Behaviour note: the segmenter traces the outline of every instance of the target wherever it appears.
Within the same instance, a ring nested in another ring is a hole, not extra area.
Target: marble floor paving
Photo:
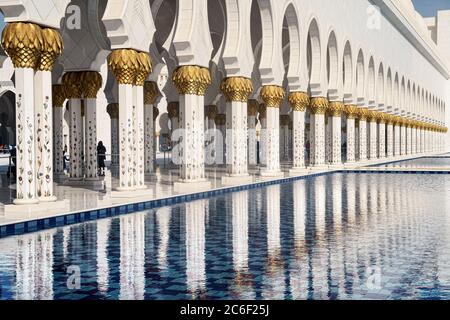
[[[166,165],[160,164],[156,175],[147,178],[146,183],[148,190],[144,192],[140,192],[138,197],[115,197],[112,192],[118,183],[118,179],[112,176],[109,170],[104,178],[104,188],[99,190],[86,186],[70,186],[63,183],[55,183],[55,194],[58,199],[57,204],[48,203],[39,204],[35,211],[13,213],[5,212],[5,206],[11,205],[15,194],[15,184],[10,182],[4,171],[0,173],[0,226],[15,223],[73,213],[93,209],[100,209],[114,206],[170,197],[175,195],[195,193],[199,191],[193,185],[191,190],[180,192],[175,191],[173,185],[178,179],[179,170]],[[305,169],[304,173],[299,173],[298,176],[313,174],[323,172],[330,172],[345,169],[352,169],[376,171],[403,170],[411,170],[411,168],[400,168],[366,167],[389,162],[414,159],[419,156],[406,156],[399,158],[360,162],[348,165]],[[222,179],[226,174],[226,167],[211,167],[206,170],[208,179],[211,183],[211,188],[216,189],[228,187],[222,184]],[[249,169],[252,183],[269,180],[260,176],[258,166]],[[283,163],[282,167],[285,177],[289,176],[290,163]],[[445,171],[445,168],[425,168],[421,167],[420,170],[438,170]],[[281,177],[268,179],[279,180]]]

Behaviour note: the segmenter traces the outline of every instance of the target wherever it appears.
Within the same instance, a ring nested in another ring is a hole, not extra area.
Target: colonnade
[[[280,161],[289,159],[292,152],[291,174],[296,174],[307,166],[320,168],[358,162],[439,151],[443,150],[446,128],[429,118],[393,111],[402,109],[397,105],[375,109],[375,102],[350,104],[343,98],[316,95],[314,91],[298,91],[278,85],[278,80],[259,82],[246,75],[225,76],[221,82],[213,79],[209,68],[193,64],[180,64],[171,70],[172,83],[178,94],[169,104],[169,116],[172,128],[173,156],[180,168],[179,183],[209,185],[206,174],[206,163],[211,164],[211,154],[206,154],[205,140],[213,141],[216,148],[224,145],[224,152],[214,152],[214,164],[226,163],[226,179],[240,181],[249,178],[249,166],[257,165],[257,142],[259,137],[259,155],[260,175],[264,177],[284,176]],[[70,158],[69,181],[87,183],[98,181],[97,170],[97,95],[103,86],[104,79],[98,70],[65,70],[61,83],[52,86],[52,71],[55,61],[62,52],[63,44],[59,31],[32,23],[13,22],[5,27],[2,38],[2,46],[11,59],[15,68],[17,141],[17,204],[33,204],[43,201],[54,201],[53,176],[64,174],[62,125],[66,100],[68,100],[70,119]],[[112,164],[119,176],[118,192],[146,190],[145,178],[154,172],[155,150],[155,117],[159,112],[156,101],[161,94],[157,84],[149,80],[152,69],[150,54],[136,49],[116,48],[111,51],[106,62],[117,86],[116,101],[109,101],[108,112],[111,118]],[[205,93],[214,85],[219,93],[215,100],[225,106],[205,104]],[[205,129],[217,129],[213,140],[205,135]],[[290,104],[289,113],[279,111],[286,101]],[[286,150],[280,155],[280,143]]]

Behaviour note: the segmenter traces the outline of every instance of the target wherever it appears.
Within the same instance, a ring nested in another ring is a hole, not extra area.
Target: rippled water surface
[[[441,168],[445,169],[446,168],[450,169],[450,156],[446,157],[426,158],[422,158],[411,160],[398,162],[385,165],[380,165],[380,167],[409,168]]]
[[[297,182],[237,193],[155,210],[19,236],[0,239],[0,299],[301,299],[450,299],[450,175],[336,174]]]

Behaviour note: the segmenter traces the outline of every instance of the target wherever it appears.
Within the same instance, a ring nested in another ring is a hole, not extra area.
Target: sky
[[[413,3],[416,9],[422,16],[427,17],[432,17],[436,16],[438,10],[450,10],[450,0],[413,0]]]

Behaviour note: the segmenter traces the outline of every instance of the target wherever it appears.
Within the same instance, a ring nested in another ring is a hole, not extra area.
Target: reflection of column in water
[[[316,239],[320,241],[315,243],[316,248],[315,249],[312,258],[312,268],[314,295],[314,299],[326,299],[328,292],[327,269],[328,267],[326,249],[321,243],[325,239],[326,225],[326,221],[325,217],[326,213],[326,176],[316,177],[314,181],[315,216],[316,235]]]
[[[300,180],[293,183],[293,199],[294,207],[293,205],[294,215],[293,219],[294,227],[295,255],[295,259],[290,261],[294,261],[290,267],[290,281],[292,298],[295,300],[302,299],[306,299],[308,295],[308,269],[307,252],[305,244],[306,212],[307,214],[306,184],[306,180]]]
[[[382,263],[382,255],[385,248],[384,241],[384,236],[382,231],[388,226],[387,224],[386,217],[388,209],[387,208],[387,186],[386,175],[380,175],[378,181],[377,188],[378,192],[378,199],[379,199],[378,203],[376,221],[375,225],[376,235],[376,245],[377,253],[376,251],[377,263],[380,267]]]
[[[232,214],[233,236],[233,260],[235,271],[238,273],[242,271],[246,271],[248,267],[248,190],[243,192],[235,193],[232,194]]]
[[[235,285],[239,299],[253,299],[255,298],[250,281],[248,277],[248,223],[249,219],[248,208],[249,195],[247,190],[242,192],[232,194],[232,215],[233,237],[233,263],[236,274]]]
[[[442,183],[442,188],[439,192],[439,197],[442,199],[441,204],[441,209],[439,210],[443,216],[442,219],[441,233],[442,237],[440,240],[441,244],[439,247],[437,254],[437,272],[439,284],[441,286],[444,288],[450,288],[450,275],[447,270],[448,270],[448,260],[449,256],[448,245],[441,245],[449,243],[450,225],[450,219],[449,214],[450,210],[448,193],[450,189],[450,181],[447,177]],[[421,225],[416,221],[414,221],[414,231],[418,230],[418,225]],[[419,216],[419,214],[415,214],[415,217]]]
[[[385,263],[388,264],[390,263],[392,256],[392,251],[390,247],[392,246],[392,231],[394,227],[393,223],[395,222],[395,216],[396,212],[395,203],[395,196],[394,192],[395,192],[394,184],[392,180],[393,175],[389,175],[386,177],[387,183],[386,182],[387,190],[387,208],[384,221],[385,225],[384,230],[384,246],[389,254],[385,256]]]
[[[401,249],[402,251],[406,246],[408,241],[409,241],[406,233],[408,229],[409,229],[407,225],[408,223],[408,217],[410,214],[407,203],[407,195],[403,194],[406,192],[402,192],[400,199],[401,212],[399,228],[400,230],[399,234],[400,238],[399,238]],[[400,190],[408,190],[409,184],[404,182],[410,179],[411,175],[408,175],[405,179],[401,179],[402,183]]]
[[[334,236],[335,238],[334,243],[330,243],[331,248],[329,250],[330,258],[331,276],[334,283],[338,289],[339,296],[337,298],[341,297],[345,289],[344,274],[345,276],[344,263],[343,238],[342,225],[342,191],[343,187],[342,182],[343,178],[343,174],[335,174],[331,176],[332,182],[332,201]]]
[[[105,293],[108,291],[108,287],[109,267],[107,250],[109,234],[111,226],[111,220],[108,219],[98,220],[96,224],[97,226],[97,275],[98,291]]]
[[[186,224],[186,267],[187,285],[188,289],[191,293],[193,298],[197,298],[204,293],[206,284],[205,263],[205,222],[206,214],[205,215],[206,202],[204,199],[199,201],[191,202],[184,204]]]
[[[344,264],[346,272],[346,280],[350,281],[354,281],[356,277],[356,270],[354,267],[356,263],[356,243],[354,243],[353,238],[355,236],[354,227],[355,229],[356,201],[356,174],[346,174],[347,208],[347,224],[344,247],[345,252],[344,255]],[[352,289],[351,287],[346,289]]]
[[[255,212],[257,216],[256,219],[259,225],[261,222],[261,215],[263,211],[263,194],[262,189],[257,189],[255,190],[256,196],[256,208]]]
[[[169,237],[171,214],[171,207],[164,207],[156,211],[156,217],[159,233],[159,240],[158,253],[157,258],[160,271],[164,271],[168,268],[167,253],[169,242]]]
[[[368,179],[369,175],[365,174],[361,174],[359,177],[359,189],[360,211],[360,218],[359,222],[356,227],[358,236],[361,235],[361,237],[367,236],[371,232],[368,227],[369,223],[369,218],[368,197],[370,196],[368,184]],[[357,252],[358,256],[359,268],[363,268],[363,270],[366,270],[367,266],[366,264],[368,260],[367,257],[368,242],[357,242]]]
[[[71,227],[66,227],[64,228],[63,229],[63,255],[64,261],[67,257],[68,253],[69,240],[70,240]]]
[[[263,286],[263,299],[284,299],[284,272],[281,257],[280,220],[280,185],[269,186],[266,190],[267,218],[268,264]]]
[[[362,227],[365,227],[368,217],[368,192],[367,179],[367,175],[361,174],[359,175],[358,176],[358,186],[359,208],[359,221],[362,223]]]
[[[346,184],[347,184],[346,188],[347,194],[346,192],[347,198],[346,197],[347,203],[347,221],[348,225],[352,225],[353,224],[355,220],[356,208],[356,197],[355,182],[355,178],[356,178],[355,174],[347,174],[346,177]]]
[[[51,300],[53,297],[53,238],[55,231],[47,231],[36,234],[23,235],[18,239],[16,272],[17,294],[16,299],[21,300]]]
[[[145,259],[145,234],[144,230],[145,226],[145,214],[143,213],[120,217],[120,300],[143,300],[145,291],[145,269],[144,265]]]
[[[402,211],[401,204],[401,200],[403,189],[402,191],[400,183],[403,180],[399,179],[396,179],[396,185],[397,187],[393,190],[394,194],[394,211],[392,215],[392,218],[394,223],[393,236],[393,240],[392,242],[395,249],[396,250],[397,250],[399,243],[400,231],[400,227],[399,227],[401,219]]]

